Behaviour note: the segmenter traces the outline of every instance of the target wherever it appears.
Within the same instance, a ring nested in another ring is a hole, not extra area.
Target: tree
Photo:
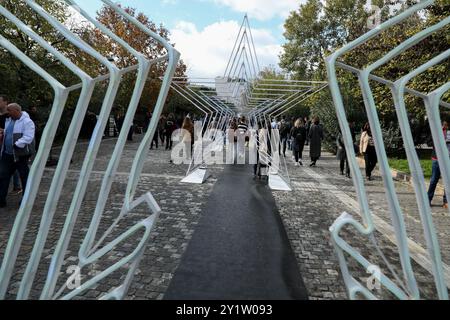
[[[20,103],[25,106],[36,103],[46,107],[52,100],[52,93],[47,83],[12,55],[4,49],[0,49],[0,87],[2,92],[6,93]],[[67,71],[45,50],[34,42],[25,34],[17,29],[15,25],[0,14],[0,34],[51,74],[63,83],[67,75]],[[32,27],[35,32],[61,51],[65,52],[64,38],[50,25],[22,1],[12,0],[4,0],[1,5],[16,16],[26,24]],[[62,22],[66,21],[69,15],[67,11],[67,7],[59,1],[43,0],[37,2],[46,10]]]
[[[324,61],[327,55],[368,31],[367,20],[370,14],[363,10],[367,0],[328,0],[324,3],[318,0],[310,0],[296,11],[291,13],[285,24],[285,36],[288,41],[280,58],[281,67],[298,79],[325,80],[326,76]],[[360,68],[372,63],[417,32],[436,23],[449,15],[450,4],[445,0],[439,0],[434,6],[430,7],[422,14],[417,14],[376,37],[343,57],[342,61],[349,65]],[[394,81],[449,48],[450,26],[446,28],[423,41],[387,64],[376,70],[377,75]],[[365,110],[360,87],[355,76],[343,70],[338,70],[341,89],[349,119],[364,121]],[[419,77],[414,78],[407,86],[426,93],[430,92],[447,82],[450,62],[447,60]],[[396,115],[390,90],[386,86],[373,83],[372,87],[379,115],[383,126],[387,127],[397,122]],[[405,2],[397,0],[378,0],[371,3],[382,8],[382,20],[387,20],[418,1],[414,0]],[[411,123],[426,127],[423,102],[407,94],[406,101]],[[323,92],[304,102],[316,115],[321,115],[322,105],[330,101],[328,92]],[[324,117],[330,119],[329,127],[335,127],[337,120],[329,117],[328,111],[323,111]],[[450,96],[448,92],[444,98],[448,100]],[[416,144],[421,142],[418,138]]]
[[[155,40],[151,38],[137,27],[109,7],[104,5],[97,14],[97,20],[106,26],[117,35],[124,40],[139,52],[143,53],[150,61],[165,54],[165,49]],[[124,68],[137,63],[136,58],[110,38],[105,36],[98,30],[92,27],[79,30],[80,36],[105,56],[110,57],[118,67]],[[141,106],[139,112],[145,114],[146,111],[152,111],[153,107],[156,103],[161,85],[161,79],[167,67],[167,60],[165,62],[154,64],[151,69],[140,104]],[[125,111],[131,98],[132,92],[131,88],[135,87],[136,77],[134,73],[128,73],[123,79],[115,105],[115,111]],[[135,18],[148,28],[168,41],[170,33],[163,25],[158,26],[142,13],[137,13],[136,9],[128,7],[124,9],[127,13]],[[82,57],[79,63],[88,69],[95,65],[95,69],[91,71],[100,74],[103,72],[102,66],[97,63],[92,64],[91,59],[87,57]],[[180,61],[175,72],[175,77],[184,76],[187,68],[183,61]]]
[[[53,99],[53,93],[49,85],[20,61],[5,50],[0,47],[0,92],[7,94],[16,102],[26,108],[32,105],[37,106],[44,120],[47,119]],[[107,73],[106,68],[93,58],[70,43],[48,23],[35,12],[22,0],[4,0],[0,4],[16,16],[88,74],[94,77]],[[50,14],[62,23],[68,26],[84,40],[105,56],[113,58],[119,68],[123,68],[136,63],[135,59],[122,47],[104,35],[88,23],[70,24],[73,14],[62,1],[44,0],[35,1]],[[44,49],[38,45],[4,17],[0,15],[0,34],[11,42],[64,85],[68,86],[81,82],[78,78]],[[105,5],[98,13],[97,19],[104,24],[138,51],[150,59],[162,56],[165,52],[162,46]],[[164,73],[167,67],[167,62],[153,64],[140,105],[143,114],[155,105],[161,86],[160,78]],[[136,80],[135,74],[131,73],[124,77],[115,102],[115,111],[125,111],[129,103]],[[71,121],[78,97],[79,91],[71,94],[64,112],[59,128],[58,139],[63,140],[67,128]],[[158,27],[143,14],[131,8],[125,8],[126,11],[152,30],[169,41],[169,32],[162,24]],[[101,105],[105,92],[107,83],[103,82],[97,85],[89,107],[91,111],[97,112]],[[176,71],[176,76],[184,76],[187,68],[181,60]]]

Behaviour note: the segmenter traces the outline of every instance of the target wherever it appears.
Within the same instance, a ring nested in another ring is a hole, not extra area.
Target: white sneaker
[[[299,165],[298,161],[297,163],[296,161],[295,166],[298,167]]]

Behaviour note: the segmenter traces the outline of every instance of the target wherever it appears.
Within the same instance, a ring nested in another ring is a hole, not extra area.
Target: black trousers
[[[340,169],[341,173],[344,173],[345,167],[346,169],[346,174],[349,175],[350,175],[350,169],[348,159],[346,156],[345,158],[340,160]]]
[[[287,145],[288,138],[286,137],[284,138],[282,138],[282,154],[285,156],[286,155]]]
[[[305,142],[302,142],[298,144],[296,142],[293,148],[293,154],[295,158],[295,161],[298,162],[303,159],[303,153],[305,145]]]
[[[0,203],[6,203],[6,199],[11,178],[15,171],[18,170],[21,181],[23,192],[25,194],[25,190],[29,173],[29,165],[28,165],[30,157],[28,156],[23,157],[19,157],[17,162],[14,161],[14,156],[4,153],[0,160]]]
[[[166,135],[166,150],[172,150],[173,144],[172,138],[171,135]]]
[[[369,145],[365,153],[364,154],[366,174],[366,177],[371,177],[372,175],[372,173],[376,166],[378,161],[376,152],[375,147]]]
[[[301,159],[302,161],[302,152],[303,150],[298,149],[294,149],[293,153],[295,158],[295,162],[297,162],[298,163]]]
[[[158,132],[156,132],[153,139],[151,143],[151,148],[152,150],[155,143],[156,145],[157,150],[159,146],[159,141]]]
[[[129,141],[133,141],[134,127],[135,126],[131,126],[130,131],[128,133],[127,140]]]

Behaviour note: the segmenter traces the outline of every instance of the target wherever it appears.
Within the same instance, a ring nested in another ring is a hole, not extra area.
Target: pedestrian
[[[273,129],[279,129],[278,124],[278,120],[279,119],[275,118],[272,120],[271,127]]]
[[[177,129],[175,122],[175,118],[173,114],[169,114],[164,127],[165,136],[166,144],[166,150],[172,150],[173,144],[172,136],[173,132]]]
[[[6,119],[5,126],[5,130],[1,131],[0,138],[3,142],[0,154],[0,208],[6,207],[6,199],[11,177],[17,169],[19,173],[24,193],[27,184],[29,169],[29,159],[35,152],[35,125],[27,113],[22,111],[20,105],[12,102],[7,108],[10,118]]]
[[[432,162],[432,175],[428,192],[428,196],[430,204],[430,207],[434,197],[436,188],[438,184],[441,177],[441,172],[437,156],[435,147],[433,147]],[[450,157],[450,131],[448,126],[448,122],[443,122],[442,130],[445,138],[448,151]],[[443,207],[448,209],[448,200],[446,196],[446,192],[444,190],[443,203]]]
[[[157,150],[159,147],[159,139],[160,125],[160,121],[158,121],[157,127],[153,136],[153,138],[151,144],[150,150],[153,150],[153,146],[155,145]],[[148,113],[145,121],[146,129],[146,133],[149,129],[150,125],[153,115],[152,113]]]
[[[360,141],[360,153],[364,155],[365,163],[366,177],[368,181],[372,181],[372,173],[376,166],[378,161],[374,141],[369,123],[366,123],[363,130]]]
[[[187,161],[191,158],[193,146],[195,141],[194,136],[194,125],[190,118],[186,117],[183,122],[181,136],[182,134],[181,140],[183,144],[184,142],[185,152],[185,157]]]
[[[115,116],[115,120],[118,132],[121,133],[125,117],[122,111],[119,111]]]
[[[337,158],[340,162],[340,171],[341,175],[344,175],[344,171],[345,169],[345,174],[347,178],[350,178],[350,169],[348,159],[346,152],[345,146],[341,130],[339,130],[339,133],[336,140],[337,148]]]
[[[229,126],[231,130],[235,130],[234,131],[238,129],[238,126],[237,121],[234,117],[230,122],[230,126]]]
[[[303,152],[306,141],[306,137],[307,135],[303,120],[301,118],[297,119],[292,129],[290,134],[293,138],[293,153],[295,161],[295,166],[299,166],[299,165],[303,166],[302,158],[303,156]]]
[[[152,117],[152,113],[149,111],[147,111],[144,119],[144,128],[145,132],[147,132],[149,128],[151,121]]]
[[[257,151],[257,155],[256,164],[254,164],[254,178],[262,179],[262,169],[267,169],[268,165],[268,156],[269,152],[267,141],[269,140],[268,136],[268,132],[261,121],[257,121],[256,139]]]
[[[288,141],[290,136],[291,127],[288,121],[287,121],[283,118],[281,122],[280,129],[280,138],[282,145],[282,152],[284,157],[286,157],[286,153]]]
[[[354,123],[353,121],[349,123],[350,130],[353,143],[355,143],[356,139],[356,128],[355,121]]]
[[[9,103],[9,99],[7,95],[1,94],[0,97],[0,130],[4,131],[5,127],[6,119],[9,118],[9,114],[7,108]],[[19,172],[15,171],[12,178],[13,182],[13,193],[19,194],[22,193],[22,188],[21,186]],[[3,142],[4,141],[0,140],[0,149],[1,147]]]
[[[324,138],[323,129],[320,123],[320,119],[318,117],[314,117],[313,120],[311,127],[309,130],[309,134],[308,134],[310,146],[310,154],[311,162],[310,167],[315,167],[317,162],[320,158],[321,157],[322,141]]]
[[[237,153],[239,158],[242,159],[245,157],[245,148],[247,145],[249,140],[248,131],[248,127],[247,120],[245,116],[242,116],[239,121],[238,128],[236,132],[238,137],[242,137],[243,135],[245,141],[244,145],[242,145],[242,141],[238,138],[237,139],[238,143],[236,147],[237,149]]]
[[[166,119],[165,115],[162,115],[159,120],[158,130],[158,134],[160,138],[161,142],[161,145],[164,146],[165,142],[165,135],[164,130]]]
[[[309,146],[310,141],[309,136],[309,134],[311,126],[311,122],[308,117],[305,117],[304,120],[305,126],[307,133],[307,139],[305,145],[308,146]]]
[[[248,131],[248,126],[247,121],[245,117],[246,116],[242,116],[239,120],[238,127],[237,129],[239,134],[244,135],[246,135]]]
[[[129,141],[133,141],[133,136],[135,129],[134,121],[133,123],[132,121],[130,128],[128,132],[127,139]]]

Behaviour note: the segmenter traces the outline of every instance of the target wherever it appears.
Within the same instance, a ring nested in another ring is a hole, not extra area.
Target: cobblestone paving
[[[348,299],[335,254],[330,242],[329,228],[342,212],[348,212],[358,217],[354,203],[356,199],[352,181],[338,175],[338,163],[332,155],[326,153],[317,168],[295,167],[289,158],[288,167],[294,189],[292,193],[274,192],[276,201],[311,299]],[[160,150],[152,151],[145,167],[138,188],[138,195],[151,191],[161,208],[162,213],[153,231],[143,259],[128,293],[127,299],[162,299],[201,216],[202,209],[216,181],[217,174],[223,168],[217,167],[212,168],[212,176],[204,185],[192,185],[179,183],[188,167],[169,164],[170,153]],[[105,140],[102,145],[74,232],[62,271],[64,274],[67,267],[78,262],[77,253],[91,219],[100,192],[99,188],[116,140]],[[77,147],[69,175],[65,181],[63,192],[32,291],[32,297],[37,298],[45,280],[49,262],[69,207],[87,146],[81,142]],[[50,167],[46,172],[31,218],[10,285],[8,298],[14,298],[35,240],[46,197],[54,171]],[[119,173],[112,187],[99,233],[104,232],[115,219],[120,211],[131,165],[139,143],[139,136],[136,141],[128,144],[119,164]],[[414,195],[410,185],[398,182],[396,187],[405,217],[408,237],[422,247],[426,248]],[[132,251],[140,239],[136,236],[118,247],[98,263],[83,270],[83,280],[89,279]],[[375,265],[379,265],[384,273],[392,278],[387,267],[368,240],[351,230],[345,230],[343,237]],[[7,209],[0,209],[0,260],[2,258],[18,207],[19,195],[10,195]],[[450,265],[449,213],[437,206],[433,208],[433,216],[442,248],[444,262]],[[390,224],[381,178],[366,184],[372,211],[381,219]],[[90,299],[99,298],[113,287],[122,284],[126,270],[122,270],[104,280],[95,288],[85,293],[80,299]],[[424,299],[437,298],[431,274],[414,260],[413,267]],[[384,235],[376,231],[379,246],[397,273],[402,274],[395,245]],[[149,215],[147,207],[139,207],[116,228],[108,240]],[[350,269],[357,279],[364,282],[369,275],[350,259]],[[388,299],[394,298],[383,289],[377,296]],[[63,274],[58,288],[63,286],[67,275]],[[439,195],[435,202],[440,203],[441,199]]]
[[[326,153],[316,168],[311,169],[306,166],[310,163],[305,160],[305,167],[295,167],[293,161],[289,159],[288,168],[294,190],[293,193],[275,192],[275,197],[287,231],[298,260],[300,268],[305,280],[311,299],[346,299],[347,297],[336,256],[330,242],[330,233],[328,229],[332,224],[343,212],[347,212],[358,218],[355,208],[352,204],[356,199],[352,181],[339,175],[338,163],[332,155]],[[397,191],[402,208],[404,210],[408,237],[422,247],[426,248],[414,194],[411,186],[400,182],[396,182]],[[345,230],[343,238],[356,248],[370,261],[381,268],[382,272],[393,278],[386,265],[377,253],[375,247],[366,239],[351,230]],[[390,225],[390,219],[381,178],[379,177],[374,181],[366,182],[371,208],[376,215]],[[437,206],[433,208],[433,216],[439,235],[442,248],[444,262],[449,263],[449,227],[450,221],[448,212]],[[432,299],[436,298],[435,288],[432,275],[413,260],[413,267],[421,292],[421,297],[425,299]],[[402,275],[396,247],[388,238],[377,231],[376,236],[380,248],[397,274]],[[369,274],[350,259],[350,269],[357,279],[365,283]],[[375,293],[382,299],[389,299],[393,298],[385,289]],[[437,198],[436,203],[442,200]],[[345,195],[340,197],[336,194]]]
[[[151,191],[162,210],[160,217],[157,222],[139,268],[129,291],[127,299],[161,299],[166,290],[200,218],[203,206],[216,180],[216,171],[212,170],[212,176],[203,186],[179,183],[185,174],[187,167],[169,164],[170,153],[160,149],[151,152],[138,187],[138,195]],[[100,185],[116,140],[105,140],[102,145],[81,211],[79,215],[63,268],[64,274],[67,267],[77,263],[78,250],[86,232],[99,195]],[[88,145],[82,143],[77,146],[70,173],[65,182],[62,195],[33,288],[32,297],[37,298],[43,286],[52,252],[57,241],[79,176],[79,170]],[[20,280],[26,266],[37,233],[46,195],[53,175],[53,169],[47,169],[43,180],[38,198],[29,223],[10,286],[8,298],[13,298],[17,292]],[[113,185],[100,229],[100,235],[108,228],[118,215],[122,205],[129,172],[133,158],[139,145],[140,136],[134,142],[128,143],[119,167],[119,173]],[[95,265],[89,266],[86,270],[82,270],[83,280],[88,279],[133,251],[139,240],[136,236],[118,247]],[[11,195],[8,200],[8,208],[0,210],[0,262],[2,258],[18,207],[19,196]],[[85,293],[81,299],[89,299],[98,298],[115,286],[121,285],[127,270],[121,270],[100,283],[96,288]],[[126,228],[149,216],[148,208],[139,207],[116,228],[109,240],[123,232]],[[58,288],[62,287],[68,275],[62,274]],[[53,155],[58,156],[56,151]]]

